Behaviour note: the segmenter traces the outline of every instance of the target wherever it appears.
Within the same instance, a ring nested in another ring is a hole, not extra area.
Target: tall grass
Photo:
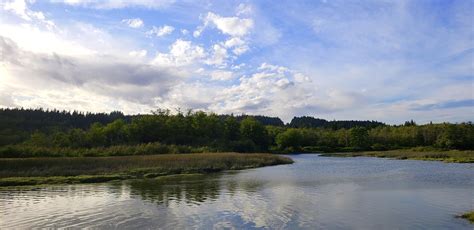
[[[213,149],[208,147],[195,147],[180,145],[167,145],[156,142],[152,143],[133,145],[119,145],[107,147],[85,148],[55,147],[42,147],[26,145],[13,145],[0,147],[0,158],[14,158],[37,157],[82,157],[115,156],[146,155],[164,154],[187,153],[217,152],[217,149]]]
[[[458,216],[456,217],[461,218],[468,220],[471,224],[474,224],[474,210],[469,212],[468,212]]]
[[[454,150],[442,151],[438,150],[412,149],[408,149],[406,150],[401,150],[379,151],[356,152],[342,153],[326,153],[322,155],[325,156],[353,157],[362,156],[377,157],[388,158],[403,159],[426,160],[441,161],[455,163],[474,163],[474,150]]]
[[[224,170],[231,170],[251,168],[281,164],[288,164],[293,162],[290,158],[268,154],[250,154],[228,153],[200,153],[198,154],[174,154],[139,156],[133,156],[81,158],[74,157],[52,158],[8,158],[0,159],[0,179],[0,185],[9,185],[16,181],[31,181],[25,184],[38,183],[33,179],[24,179],[28,177],[69,177],[73,176],[94,175],[99,176],[100,181],[109,179],[154,177],[162,175],[178,174],[183,173],[201,173],[216,172]],[[86,177],[91,181],[95,177]]]

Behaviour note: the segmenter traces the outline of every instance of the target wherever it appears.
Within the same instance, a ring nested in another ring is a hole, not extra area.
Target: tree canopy
[[[207,147],[222,151],[252,152],[263,151],[289,152],[300,151],[335,151],[380,150],[417,147],[430,147],[446,149],[474,149],[474,126],[471,122],[455,124],[448,123],[419,125],[412,121],[407,122],[403,125],[393,126],[373,121],[329,121],[308,117],[294,118],[290,124],[284,125],[274,118],[261,116],[240,115],[240,116],[214,114],[201,111],[171,114],[169,110],[156,110],[153,114],[139,115],[125,115],[119,112],[97,114],[48,110],[0,109],[0,146],[5,146],[5,151],[19,145],[23,146],[57,148],[91,148],[158,143],[165,145],[173,145],[199,147]],[[263,124],[262,119],[269,121]]]

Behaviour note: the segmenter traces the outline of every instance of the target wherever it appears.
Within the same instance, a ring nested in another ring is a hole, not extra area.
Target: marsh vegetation
[[[293,162],[290,158],[282,156],[267,154],[212,153],[205,153],[201,154],[171,154],[144,156],[97,157],[28,158],[8,158],[0,159],[0,185],[6,186],[11,185],[27,185],[36,184],[98,182],[120,179],[147,178],[166,175],[196,173],[206,173],[217,172],[225,170],[236,170],[282,164],[289,164]]]
[[[462,218],[467,220],[471,223],[474,224],[474,211],[470,211],[470,212],[465,213],[457,217]]]
[[[375,157],[387,158],[402,159],[423,160],[434,161],[441,161],[451,163],[474,163],[474,151],[470,150],[463,150],[465,151],[457,150],[442,151],[436,150],[426,151],[421,151],[417,149],[408,149],[404,150],[377,151],[354,152],[338,153],[325,153],[321,156],[344,157],[356,157],[360,156]]]

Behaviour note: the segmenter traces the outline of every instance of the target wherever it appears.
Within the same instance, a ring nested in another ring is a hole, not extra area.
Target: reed
[[[214,153],[198,153],[194,154],[174,154],[131,156],[99,157],[89,157],[33,158],[6,158],[0,159],[0,186],[13,185],[21,185],[51,183],[69,183],[92,182],[101,182],[110,180],[121,179],[155,177],[165,175],[195,173],[206,173],[217,172],[225,170],[235,170],[282,164],[289,164],[293,162],[290,158],[269,154]]]
[[[372,157],[378,157],[387,158],[404,159],[423,160],[436,161],[442,161],[450,163],[474,163],[474,150],[454,150],[444,151],[440,150],[420,151],[416,149],[409,149],[405,150],[378,151],[355,152],[339,153],[325,153],[321,156],[351,157],[363,156]]]

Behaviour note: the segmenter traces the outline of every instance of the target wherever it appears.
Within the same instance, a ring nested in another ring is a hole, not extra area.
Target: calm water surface
[[[250,229],[256,228],[287,229],[303,228],[308,229],[474,229],[467,221],[453,217],[455,215],[474,208],[474,164],[449,164],[437,162],[391,160],[376,158],[336,158],[313,155],[296,155],[291,157],[295,160],[294,164],[209,175],[175,176],[160,179],[138,180],[97,184],[69,185],[0,188],[0,229],[43,227],[99,228],[140,229]]]

